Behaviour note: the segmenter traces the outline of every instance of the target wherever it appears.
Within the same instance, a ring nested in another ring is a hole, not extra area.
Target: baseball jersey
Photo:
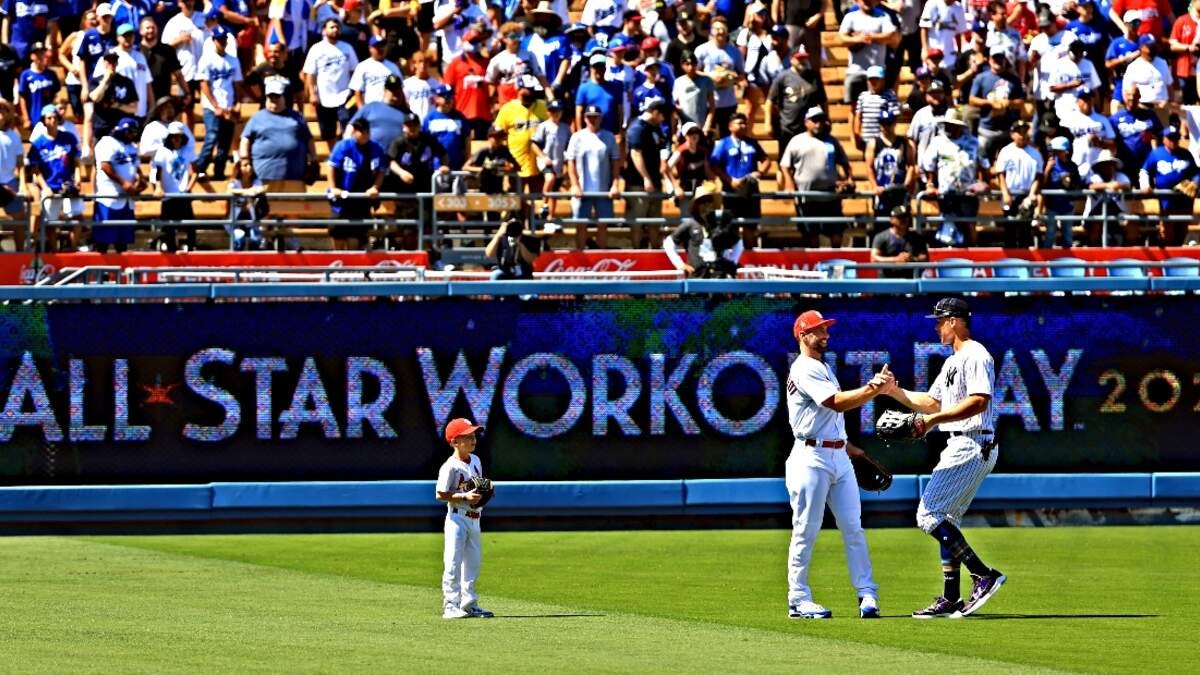
[[[462,461],[456,455],[452,455],[440,466],[436,487],[437,492],[450,493],[467,492],[466,483],[470,478],[483,476],[481,463],[477,456],[471,454],[469,464]],[[448,510],[457,506],[452,502],[447,505]],[[481,507],[472,507],[472,510],[479,511]]]
[[[928,393],[933,398],[939,401],[943,411],[954,407],[969,395],[977,394],[986,396],[988,400],[986,408],[980,413],[965,419],[939,425],[943,431],[962,431],[995,430],[994,409],[992,402],[994,386],[994,360],[982,344],[974,340],[967,340],[945,363]]]
[[[843,440],[847,438],[843,413],[837,412],[821,404],[841,390],[833,370],[824,362],[800,354],[790,367],[787,385],[787,402],[790,424],[795,438],[809,438],[823,440]]]

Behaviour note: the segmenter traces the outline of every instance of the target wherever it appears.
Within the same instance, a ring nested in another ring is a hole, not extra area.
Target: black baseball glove
[[[482,507],[488,503],[494,495],[494,487],[491,480],[483,477],[472,477],[467,483],[468,491],[475,491],[480,495],[481,499],[472,506],[476,507]]]
[[[879,419],[876,424],[876,434],[885,441],[915,441],[924,437],[927,431],[923,415],[915,412],[905,413],[894,410],[887,410]]]
[[[892,474],[878,460],[865,453],[861,456],[851,457],[852,464],[857,482],[861,489],[876,492],[885,492],[893,482]]]

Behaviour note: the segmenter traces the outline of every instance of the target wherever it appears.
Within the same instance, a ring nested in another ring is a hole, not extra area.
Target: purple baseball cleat
[[[912,617],[916,619],[947,618],[961,611],[964,605],[961,599],[953,601],[950,601],[939,595],[930,606],[912,613]]]
[[[1006,576],[995,570],[993,575],[985,576],[972,576],[973,584],[973,589],[970,597],[961,611],[956,614],[954,618],[959,618],[971,615],[981,608],[999,589],[1006,581]]]

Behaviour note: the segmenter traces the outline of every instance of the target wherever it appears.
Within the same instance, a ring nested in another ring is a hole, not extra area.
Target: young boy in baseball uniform
[[[832,612],[814,601],[808,583],[808,571],[815,542],[821,528],[826,504],[831,508],[843,537],[851,580],[857,593],[861,618],[879,618],[878,587],[873,577],[869,553],[861,521],[861,506],[858,486],[850,458],[864,452],[848,442],[843,412],[857,408],[874,398],[892,378],[886,368],[863,387],[846,392],[841,391],[834,372],[822,358],[828,347],[829,329],[836,321],[824,318],[818,311],[805,311],[794,323],[793,333],[799,344],[800,354],[790,368],[787,384],[787,400],[789,419],[795,440],[786,464],[785,482],[793,512],[793,527],[788,560],[788,601],[790,618],[831,618]]]
[[[921,498],[917,514],[917,526],[939,541],[945,592],[928,607],[913,612],[912,617],[921,619],[968,616],[982,607],[1006,581],[1006,576],[982,562],[957,526],[984,479],[996,465],[998,454],[995,437],[995,412],[991,404],[994,386],[994,362],[989,352],[970,336],[971,313],[966,301],[956,298],[944,298],[936,304],[932,315],[942,344],[953,346],[953,354],[946,361],[928,393],[903,390],[892,380],[885,384],[883,392],[914,411],[926,414],[922,418],[926,432],[939,424],[950,436]],[[972,577],[973,587],[970,597],[963,602],[960,589],[960,566],[966,566]]]
[[[480,460],[473,455],[476,445],[476,433],[481,427],[464,418],[458,418],[447,423],[444,436],[455,452],[440,467],[436,488],[436,498],[447,503],[445,523],[444,571],[442,580],[444,619],[456,619],[472,617],[491,618],[495,614],[480,607],[475,587],[481,564],[481,510],[475,506],[482,497],[477,491],[467,489],[469,479],[483,476]]]

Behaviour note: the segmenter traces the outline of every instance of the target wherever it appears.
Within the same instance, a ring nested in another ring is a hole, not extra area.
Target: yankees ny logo
[[[956,378],[957,372],[957,368],[951,368],[947,373],[947,382],[948,386],[953,386]]]

